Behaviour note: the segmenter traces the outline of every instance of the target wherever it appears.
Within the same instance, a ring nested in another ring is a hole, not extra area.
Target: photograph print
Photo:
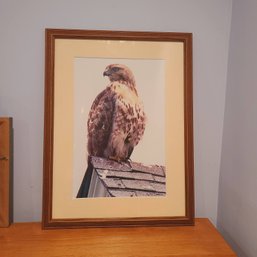
[[[73,175],[73,198],[115,197],[161,197],[166,195],[165,146],[165,60],[157,59],[140,59],[86,58],[81,57],[74,60],[74,114]]]

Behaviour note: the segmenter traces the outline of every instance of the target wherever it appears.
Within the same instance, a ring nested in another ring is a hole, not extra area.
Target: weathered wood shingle
[[[102,158],[96,157],[91,157],[91,161],[93,168],[93,175],[90,186],[89,193],[88,197],[103,197],[107,196],[112,197],[124,197],[147,196],[166,196],[166,180],[165,167],[157,165],[149,165],[149,166],[134,162],[120,163]]]

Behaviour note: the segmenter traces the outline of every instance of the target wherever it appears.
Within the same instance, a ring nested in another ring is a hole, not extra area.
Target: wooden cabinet
[[[21,223],[13,224],[8,228],[0,228],[0,257],[86,257],[169,257],[231,257],[236,256],[229,246],[208,219],[196,219],[196,226],[166,227],[146,227],[124,228],[101,228],[71,229],[41,230],[41,223]]]

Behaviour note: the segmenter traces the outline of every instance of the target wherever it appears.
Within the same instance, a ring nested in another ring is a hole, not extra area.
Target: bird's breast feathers
[[[131,140],[136,142],[136,145],[144,133],[145,125],[145,121],[146,119],[142,102],[138,96],[136,89],[134,87],[134,90],[126,85],[118,82],[115,82],[110,85],[111,91],[115,92],[116,98],[115,105],[114,124],[114,128],[120,129],[123,128],[122,130],[124,133],[124,137],[128,137],[128,133],[132,137]]]
[[[112,91],[116,94],[118,99],[122,99],[126,101],[128,103],[134,106],[135,105],[142,105],[142,103],[139,98],[137,94],[137,92],[135,88],[128,87],[128,86],[119,82],[115,82],[110,85],[111,92]]]

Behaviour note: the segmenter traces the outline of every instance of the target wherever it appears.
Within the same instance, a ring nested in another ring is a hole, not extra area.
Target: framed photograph
[[[154,32],[133,32],[117,31],[46,29],[45,84],[44,165],[43,206],[42,228],[144,226],[194,225],[193,142],[192,43],[192,33]]]

